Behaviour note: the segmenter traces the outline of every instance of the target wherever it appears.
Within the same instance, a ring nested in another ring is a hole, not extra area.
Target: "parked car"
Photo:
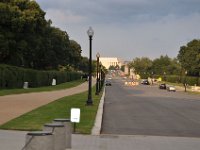
[[[105,83],[106,86],[111,86],[112,85],[111,82],[112,81],[106,80]]]
[[[170,91],[171,91],[175,92],[176,90],[176,88],[175,87],[170,85],[171,86],[167,86],[167,90]]]
[[[159,89],[166,89],[166,85],[167,84],[163,83],[159,85]]]
[[[150,84],[148,80],[147,79],[143,79],[141,82],[141,84],[148,85]]]

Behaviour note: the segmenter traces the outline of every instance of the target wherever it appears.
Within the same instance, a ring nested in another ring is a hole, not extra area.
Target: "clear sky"
[[[98,51],[103,57],[118,57],[124,60],[131,60],[136,57],[148,57],[152,59],[160,57],[160,55],[167,55],[170,57],[176,57],[181,46],[185,45],[190,41],[194,39],[200,39],[200,0],[36,0],[40,5],[42,9],[46,12],[46,19],[51,19],[54,26],[58,27],[63,30],[67,31],[71,39],[76,41],[82,46],[82,55],[88,57],[89,49],[89,42],[87,32],[90,25],[94,29],[93,45],[93,60]]]

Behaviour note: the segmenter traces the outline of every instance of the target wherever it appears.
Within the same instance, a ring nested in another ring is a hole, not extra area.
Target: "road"
[[[112,86],[106,86],[106,92],[104,108],[104,113],[102,127],[102,134],[110,134],[133,135],[174,136],[181,137],[200,137],[200,95],[191,95],[187,93],[181,92],[170,92],[163,90],[158,89],[158,86],[144,85],[140,85],[132,87],[124,85],[124,81],[119,78],[117,79],[112,79]]]

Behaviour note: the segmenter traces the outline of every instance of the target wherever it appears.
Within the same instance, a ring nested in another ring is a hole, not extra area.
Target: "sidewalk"
[[[21,115],[32,110],[41,106],[49,103],[63,97],[68,96],[86,91],[88,90],[88,82],[84,82],[84,83],[78,86],[71,88],[63,90],[54,91],[50,92],[44,92],[34,93],[20,94],[14,95],[0,96],[0,125]],[[92,81],[93,85],[95,84],[95,81]]]
[[[177,137],[173,137],[151,136],[144,136],[136,135],[130,136],[120,135],[102,135],[98,136],[73,134],[72,137],[72,149],[70,150],[199,150],[200,148],[200,139],[198,138]],[[3,150],[21,150],[25,143],[25,138],[26,132],[20,131],[12,131],[0,130],[0,149]]]

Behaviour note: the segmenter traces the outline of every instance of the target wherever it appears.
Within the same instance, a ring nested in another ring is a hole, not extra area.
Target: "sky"
[[[148,57],[152,59],[158,58],[162,55],[167,55],[172,58],[177,56],[181,46],[185,45],[190,41],[194,39],[200,39],[200,0],[35,0],[46,13],[46,19],[51,19],[53,23],[52,25],[66,31],[71,39],[76,41],[81,45],[82,51],[82,56],[89,57],[89,39],[87,33],[87,31],[91,25],[94,31],[94,36],[92,42],[92,52],[93,58],[94,60],[98,51],[101,57],[117,57],[128,61],[132,60],[136,57]]]

